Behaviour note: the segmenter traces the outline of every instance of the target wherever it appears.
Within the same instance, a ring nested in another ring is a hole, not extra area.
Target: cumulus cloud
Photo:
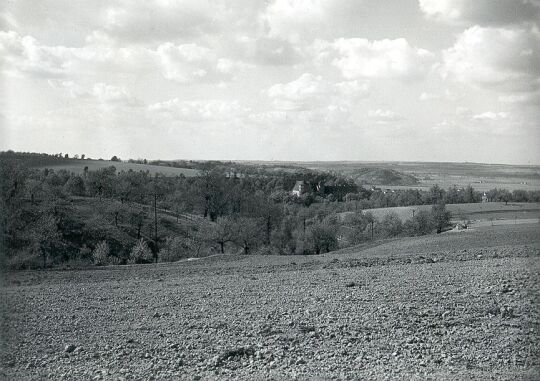
[[[375,109],[377,110],[369,110],[368,114],[368,118],[374,120],[379,123],[388,123],[400,121],[405,119],[403,116],[393,111],[389,110],[379,109]]]
[[[239,101],[211,100],[181,100],[177,98],[173,98],[165,101],[152,104],[148,106],[148,112],[153,115],[160,117],[164,117],[176,121],[192,122],[209,121],[229,121],[236,118],[247,116],[251,110],[247,107],[242,106]]]
[[[172,37],[191,37],[216,30],[217,26],[214,22],[214,16],[225,14],[224,4],[207,0],[184,0],[180,1],[152,0],[136,2],[126,0],[117,2],[104,10],[105,18],[105,30],[123,39],[132,40],[165,39]]]
[[[335,102],[343,103],[355,97],[365,97],[369,92],[368,84],[357,81],[358,80],[334,83],[324,80],[322,76],[316,76],[310,73],[304,73],[297,79],[287,83],[279,83],[272,86],[268,89],[267,94],[273,101],[274,106],[278,109],[285,110],[303,110],[317,107],[328,102]]]
[[[450,90],[446,89],[443,93],[438,93],[422,92],[419,96],[419,101],[424,102],[443,100],[455,101],[456,97]]]
[[[351,120],[352,116],[350,108],[345,105],[339,105],[331,104],[317,106],[309,109],[289,111],[291,110],[271,110],[248,114],[247,121],[270,128],[287,126],[296,130],[294,131],[304,131],[312,129],[315,126],[323,131],[332,131],[352,125],[353,121]]]
[[[80,47],[48,46],[41,43],[32,36],[21,36],[14,31],[6,32],[0,32],[0,52],[5,65],[4,70],[13,73],[36,75],[49,78],[68,75],[79,75],[89,71],[95,73],[116,71],[124,73],[134,73],[160,71],[166,79],[173,80],[182,83],[205,82],[219,82],[229,80],[239,73],[252,67],[252,65],[225,57],[220,57],[210,48],[193,43],[176,45],[170,42],[162,43],[154,50],[138,45],[120,45],[107,34],[103,32],[95,31],[85,38],[85,45]]]
[[[51,87],[62,91],[70,97],[85,102],[89,102],[108,110],[115,108],[119,108],[128,107],[128,108],[141,107],[144,103],[135,97],[124,87],[120,87],[101,82],[96,83],[88,87],[83,86],[73,81],[67,80],[49,80],[48,82]]]
[[[361,38],[341,38],[334,41],[329,47],[334,50],[336,55],[332,62],[342,73],[344,77],[349,79],[364,78],[400,78],[404,79],[418,77],[427,74],[433,62],[434,55],[427,50],[413,47],[403,38],[392,40],[388,39],[371,41]],[[318,56],[328,54],[322,43]]]
[[[474,115],[471,119],[478,120],[494,120],[507,119],[510,115],[506,112],[498,112],[488,111],[483,113]]]
[[[535,92],[525,93],[511,93],[498,96],[498,101],[502,103],[517,104],[530,104],[534,105],[536,104],[540,104],[540,90]],[[537,87],[540,88],[540,86]]]
[[[468,0],[419,0],[419,5],[422,12],[429,18],[441,21],[454,23],[461,22],[477,23],[483,25],[500,25],[505,24],[520,23],[524,21],[537,21],[540,17],[540,2],[533,0],[476,0],[472,1]]]
[[[14,16],[12,12],[5,10],[7,11],[1,12],[0,13],[0,30],[11,30],[18,27],[20,25],[19,24]]]
[[[83,74],[87,72],[98,73],[101,69],[105,72],[116,71],[128,72],[148,69],[156,66],[155,53],[148,49],[142,47],[132,46],[121,47],[116,45],[107,35],[101,32],[95,32],[87,37],[83,46],[77,47],[67,47],[62,45],[50,46],[42,43],[32,36],[22,36],[13,31],[5,32],[0,31],[0,57],[3,57],[4,71],[15,74],[24,74],[48,78],[63,76],[70,74]]]
[[[176,45],[168,42],[159,46],[156,52],[161,64],[163,68],[163,74],[165,78],[182,83],[187,83],[199,81],[220,81],[229,78],[251,66],[240,61],[233,60],[226,58],[218,58],[214,52],[208,48],[192,43],[188,44]]]
[[[280,38],[295,43],[300,43],[304,41],[311,41],[315,38],[326,38],[338,35],[348,35],[357,25],[357,14],[364,10],[365,4],[359,0],[272,0],[262,12],[259,18],[265,29],[268,36]]]
[[[263,36],[254,37],[243,35],[236,39],[231,49],[240,57],[244,60],[257,64],[278,66],[283,65],[291,65],[299,62],[304,59],[304,55],[300,48],[294,45],[289,41],[280,38]]]
[[[302,32],[308,32],[316,25],[322,25],[326,14],[325,9],[329,4],[329,1],[313,0],[302,0],[298,1],[284,0],[274,0],[267,8],[261,18],[266,23],[270,36],[279,37],[293,41],[298,42],[302,36]]]
[[[442,98],[442,96],[438,94],[429,93],[425,92],[422,92],[419,97],[420,102],[421,101],[425,101],[438,100]]]
[[[21,36],[17,33],[13,31],[6,32],[0,31],[0,52],[8,71],[15,72],[25,72],[43,76],[57,76],[62,74],[71,66],[71,53],[70,49],[63,46],[46,46],[42,45],[34,38],[30,36]]]
[[[540,52],[538,48],[540,44],[540,32],[536,29],[487,28],[475,26],[466,30],[459,35],[454,46],[443,52],[444,65],[443,69],[444,75],[451,75],[461,82],[474,84],[483,87],[498,88],[502,90],[529,91],[537,89],[539,84],[540,68]]]

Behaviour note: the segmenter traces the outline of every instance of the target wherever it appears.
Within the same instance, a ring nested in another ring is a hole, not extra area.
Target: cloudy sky
[[[92,157],[191,159],[469,161],[503,163],[540,164],[540,56],[540,0],[203,0],[5,0],[0,11],[0,150],[82,153]]]

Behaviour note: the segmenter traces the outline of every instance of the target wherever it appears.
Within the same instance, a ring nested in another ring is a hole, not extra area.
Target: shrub
[[[159,260],[162,262],[172,262],[177,261],[188,256],[189,249],[184,239],[180,237],[168,237],[163,248],[159,251]]]
[[[131,250],[130,255],[129,262],[137,264],[146,263],[151,263],[153,260],[153,255],[150,249],[145,241],[141,238],[135,245]]]
[[[404,228],[407,235],[417,236],[430,234],[434,228],[434,224],[433,220],[432,215],[429,211],[425,211],[421,210],[416,213],[414,217],[406,221]]]
[[[394,212],[389,212],[391,213],[386,214],[382,220],[380,224],[383,236],[388,237],[393,237],[397,236],[401,234],[403,229],[403,225],[398,215]]]
[[[42,260],[39,253],[33,248],[31,247],[20,251],[16,253],[11,257],[8,258],[6,263],[8,268],[14,270],[19,270],[36,269],[42,267]]]
[[[277,248],[273,246],[261,246],[256,250],[254,254],[257,255],[280,255],[281,253],[278,248]]]
[[[93,261],[95,265],[100,266],[106,265],[109,263],[108,260],[110,250],[108,245],[106,241],[100,241],[96,246],[96,247],[92,253],[92,255]]]
[[[83,246],[79,249],[78,258],[82,259],[83,260],[92,258],[92,250],[85,245],[87,244],[83,244]]]

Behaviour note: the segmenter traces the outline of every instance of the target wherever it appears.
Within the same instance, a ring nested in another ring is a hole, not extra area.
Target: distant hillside
[[[69,158],[45,154],[33,153],[22,153],[9,151],[7,152],[0,152],[0,161],[7,162],[11,162],[26,166],[30,168],[43,168],[54,169],[55,171],[64,169],[70,172],[81,174],[86,166],[91,171],[114,166],[117,171],[148,171],[152,174],[159,173],[165,176],[177,176],[181,174],[187,177],[197,176],[200,171],[190,168],[182,168],[165,165],[165,161],[161,165],[143,164],[119,161],[81,159]]]
[[[410,186],[418,184],[419,180],[412,175],[403,173],[392,169],[378,168],[360,168],[352,171],[351,175],[357,183],[364,184],[389,185],[392,186]]]
[[[113,166],[119,171],[126,171],[130,170],[137,171],[148,171],[152,174],[159,173],[165,176],[177,176],[181,174],[187,177],[197,176],[199,172],[198,170],[187,168],[181,168],[144,164],[131,163],[102,160],[67,160],[64,162],[56,163],[53,165],[37,165],[34,167],[45,167],[57,170],[64,169],[70,172],[78,173],[82,173],[87,165],[89,170],[95,170],[108,167]]]

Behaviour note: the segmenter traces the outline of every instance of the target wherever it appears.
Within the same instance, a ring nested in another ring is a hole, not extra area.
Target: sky
[[[79,154],[94,158],[116,155],[122,158],[314,161],[319,160],[479,162],[540,165],[540,0],[177,0],[3,0],[0,11],[0,150]]]

